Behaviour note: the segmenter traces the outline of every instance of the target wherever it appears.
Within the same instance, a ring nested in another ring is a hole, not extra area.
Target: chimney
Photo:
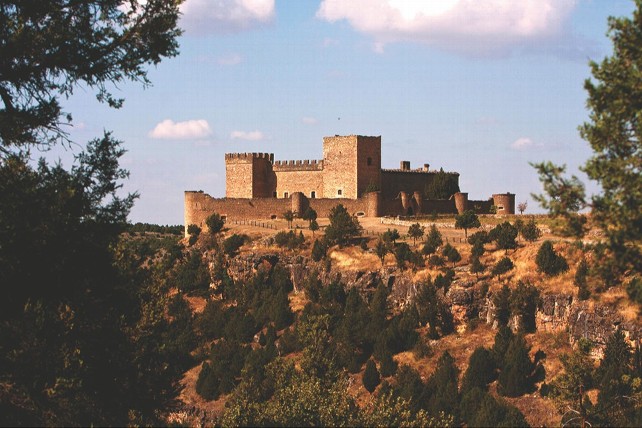
[[[401,161],[400,164],[400,169],[404,171],[409,171],[410,169],[410,161]]]
[[[423,170],[424,172],[428,172],[429,170],[429,164],[424,164],[423,166]]]

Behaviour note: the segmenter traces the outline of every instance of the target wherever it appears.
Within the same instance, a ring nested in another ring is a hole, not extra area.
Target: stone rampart
[[[288,171],[323,171],[323,160],[278,160],[273,162],[273,169],[275,172]]]

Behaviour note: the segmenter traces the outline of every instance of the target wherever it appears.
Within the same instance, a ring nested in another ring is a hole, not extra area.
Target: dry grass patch
[[[354,271],[375,270],[379,268],[381,264],[380,260],[376,255],[365,252],[358,247],[352,246],[351,247],[331,249],[329,256],[332,260],[333,266],[339,269],[350,271]]]
[[[601,302],[615,308],[620,315],[627,321],[632,322],[636,322],[640,321],[640,313],[639,306],[629,298],[625,290],[620,287],[612,287],[600,295]]]

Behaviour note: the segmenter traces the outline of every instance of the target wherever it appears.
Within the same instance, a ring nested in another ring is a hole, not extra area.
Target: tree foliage
[[[118,0],[77,2],[68,0],[41,2],[7,1],[0,6],[0,21],[2,25],[0,53],[0,151],[6,154],[10,149],[34,145],[49,145],[61,139],[66,140],[66,134],[62,127],[64,122],[71,122],[71,114],[62,112],[58,98],[70,96],[79,84],[96,90],[98,100],[106,102],[113,107],[120,107],[124,101],[111,96],[109,85],[135,80],[149,86],[145,65],[159,63],[163,57],[171,57],[177,54],[177,38],[180,34],[177,24],[180,2],[153,0],[147,2]]]
[[[529,242],[534,242],[542,236],[542,230],[538,227],[534,217],[532,217],[529,221],[523,225],[519,232],[524,239]]]
[[[517,244],[516,240],[518,233],[518,229],[509,222],[507,221],[499,224],[489,232],[488,236],[489,240],[496,242],[497,249],[505,250],[506,254],[509,249],[513,249],[517,248]]]
[[[326,240],[330,243],[334,244],[343,245],[350,241],[353,238],[361,235],[361,227],[357,219],[351,216],[343,205],[339,204],[331,209],[329,216],[330,223],[327,227],[325,233]]]
[[[539,271],[549,276],[555,276],[561,274],[569,269],[566,259],[555,251],[553,247],[552,242],[547,240],[548,241],[543,242],[538,251],[536,257],[536,264]]]
[[[218,213],[214,213],[207,217],[205,222],[211,234],[216,234],[220,232],[223,228],[225,223],[222,217]]]
[[[491,274],[501,279],[501,275],[508,272],[514,268],[514,264],[510,258],[506,256],[499,260],[493,267],[491,271]]]
[[[482,227],[478,217],[473,210],[468,210],[460,215],[455,216],[455,228],[464,229],[465,233],[465,238],[468,239],[467,234],[468,229]]]
[[[438,230],[435,224],[433,224],[428,232],[427,237],[422,250],[423,254],[429,255],[434,254],[437,250],[443,243],[442,235]]]
[[[460,191],[458,183],[458,174],[448,173],[444,172],[442,167],[442,169],[433,175],[433,179],[427,184],[424,190],[425,197],[428,199],[449,199],[454,194]]]
[[[421,238],[424,234],[424,227],[419,224],[420,223],[415,223],[410,226],[408,230],[408,236],[410,236],[413,240],[413,245],[417,244],[416,243],[416,240]]]

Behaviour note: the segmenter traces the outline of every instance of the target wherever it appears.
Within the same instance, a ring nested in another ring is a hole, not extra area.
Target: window
[[[498,211],[503,210],[504,210],[504,207],[502,205],[498,205],[497,208]]]
[[[342,190],[340,189],[338,189],[337,194],[339,196],[343,195],[342,194]]]
[[[284,192],[284,198],[288,198],[289,194],[288,196],[288,192]]]
[[[317,192],[313,191],[311,193],[311,197],[313,200],[316,196],[316,193]]]
[[[367,159],[367,165],[370,166],[372,165],[372,159],[373,158],[369,157]]]

